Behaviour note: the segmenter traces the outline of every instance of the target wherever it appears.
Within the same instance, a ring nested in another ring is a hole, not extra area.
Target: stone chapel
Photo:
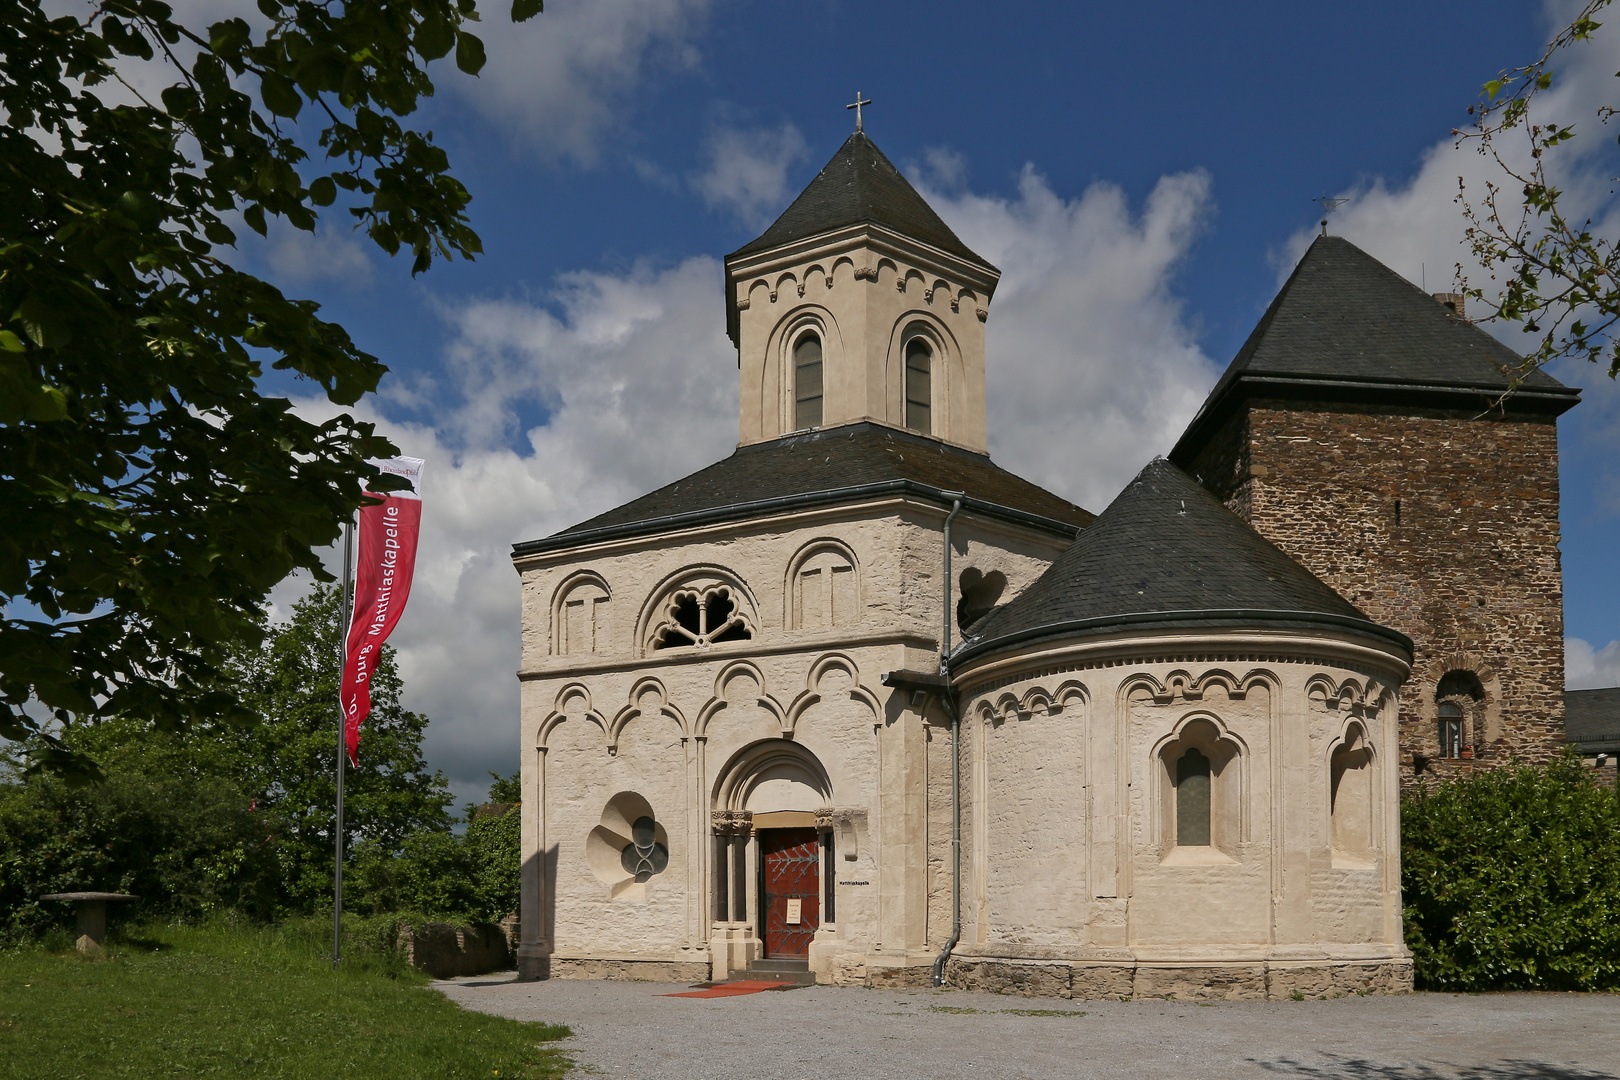
[[[1098,517],[999,467],[986,455],[985,326],[1000,273],[954,234],[860,129],[770,228],[726,259],[725,313],[739,365],[740,445],[729,458],[559,534],[514,545],[522,592],[522,978],[646,978],[694,983],[751,973],[858,986],[954,985],[1050,996],[1272,997],[1411,988],[1411,960],[1402,943],[1397,795],[1417,777],[1554,754],[1564,738],[1556,419],[1579,395],[1538,372],[1504,398],[1520,358],[1464,318],[1460,297],[1430,297],[1341,238],[1317,238],[1167,459],[1154,459]]]

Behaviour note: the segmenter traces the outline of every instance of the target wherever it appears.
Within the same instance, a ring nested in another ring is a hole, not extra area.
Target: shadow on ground
[[[1579,1065],[1523,1060],[1508,1060],[1486,1065],[1461,1065],[1401,1063],[1396,1064],[1324,1055],[1326,1060],[1311,1064],[1287,1058],[1268,1060],[1248,1059],[1254,1064],[1276,1075],[1324,1080],[1620,1080],[1614,1073],[1594,1070]]]

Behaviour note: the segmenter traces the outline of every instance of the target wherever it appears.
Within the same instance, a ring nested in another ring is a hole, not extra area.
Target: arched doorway
[[[758,741],[738,752],[720,773],[713,793],[714,847],[713,893],[716,930],[723,937],[746,939],[752,958],[795,964],[808,962],[809,946],[820,926],[831,920],[825,884],[831,869],[830,835],[818,827],[817,812],[831,806],[832,791],[827,773],[813,753],[786,738]]]

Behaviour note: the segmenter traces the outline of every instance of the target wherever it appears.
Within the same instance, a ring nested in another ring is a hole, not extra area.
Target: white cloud
[[[276,275],[279,285],[298,285],[324,279],[351,282],[369,280],[373,266],[369,257],[370,243],[362,234],[342,227],[318,226],[316,232],[309,233],[279,221],[272,226],[265,247],[265,258]],[[255,239],[244,225],[236,227],[240,238]]]
[[[1582,638],[1566,637],[1565,642],[1565,680],[1567,689],[1587,689],[1620,686],[1620,641],[1611,641],[1604,648],[1596,649]]]
[[[1004,271],[987,322],[987,385],[991,450],[1001,465],[1099,512],[1153,455],[1168,451],[1214,382],[1218,369],[1199,347],[1170,285],[1172,276],[1208,218],[1210,179],[1203,171],[1162,177],[1137,216],[1118,187],[1098,182],[1074,199],[1058,197],[1032,166],[1025,166],[1016,199],[924,193],[966,244]]]
[[[565,276],[546,305],[507,298],[478,300],[443,312],[456,330],[441,378],[385,388],[395,399],[436,401],[434,427],[396,423],[365,412],[407,454],[426,458],[423,522],[415,586],[392,643],[399,648],[407,706],[432,718],[427,739],[429,762],[450,776],[459,800],[482,796],[486,770],[513,771],[518,761],[519,589],[510,558],[510,544],[556,532],[726,456],[737,441],[735,354],[724,336],[721,267],[712,259],[693,259],[663,272],[643,267],[623,276],[586,273]],[[512,450],[520,402],[543,402],[550,416],[526,434],[526,452]],[[332,406],[309,400],[299,406],[309,416],[330,415]],[[278,596],[284,606],[297,591],[296,582]]]
[[[785,123],[778,128],[721,128],[711,132],[706,142],[706,168],[691,179],[692,187],[709,206],[728,209],[751,228],[764,229],[790,201],[787,179],[789,169],[805,157],[808,149],[803,136],[793,124]]]
[[[690,39],[703,24],[711,0],[551,0],[542,14],[520,25],[509,24],[503,7],[495,9],[478,34],[485,43],[488,61],[478,79],[456,78],[453,84],[471,103],[544,158],[592,164],[598,155],[600,136],[624,115],[626,104],[649,68],[690,69],[698,64],[698,54]]]
[[[964,155],[949,147],[932,147],[924,150],[922,164],[912,169],[923,184],[936,191],[957,191],[967,183],[968,165]]]

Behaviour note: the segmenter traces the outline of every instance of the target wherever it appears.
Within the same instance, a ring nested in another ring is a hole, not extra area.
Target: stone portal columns
[[[710,942],[713,979],[724,979],[729,971],[742,970],[759,955],[760,943],[750,914],[749,849],[753,834],[753,814],[749,811],[716,810],[711,815],[714,872],[712,878],[713,923]]]

